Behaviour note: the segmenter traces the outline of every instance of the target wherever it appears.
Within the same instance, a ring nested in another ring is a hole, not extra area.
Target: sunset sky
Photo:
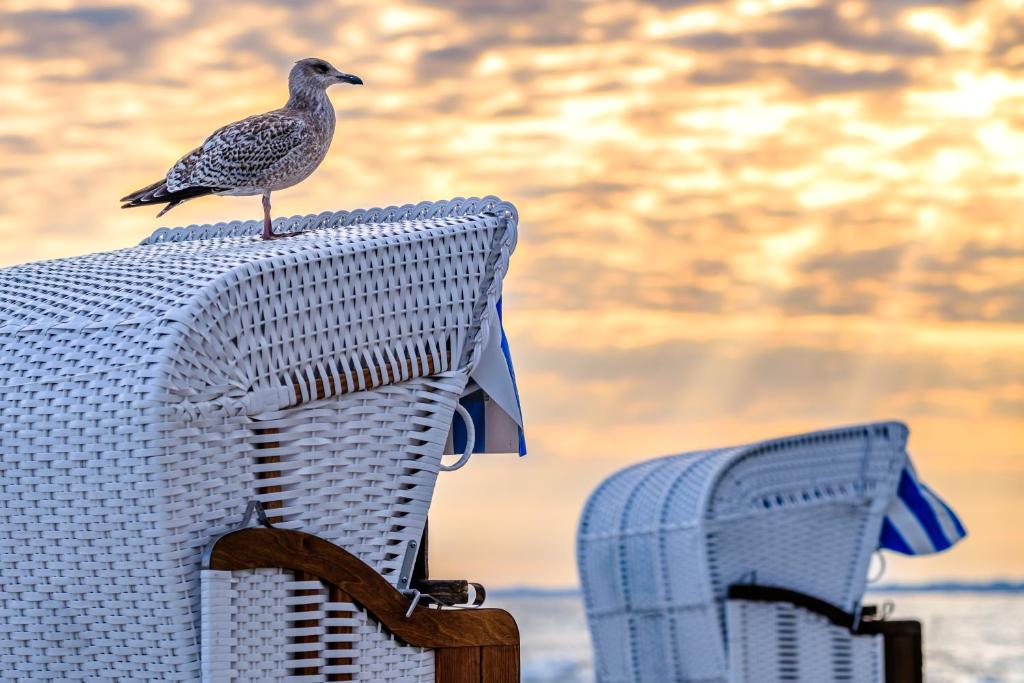
[[[333,147],[321,169],[302,185],[274,195],[277,216],[493,193],[517,204],[521,218],[519,243],[505,287],[506,317],[522,393],[531,453],[526,459],[483,455],[439,483],[432,523],[433,573],[493,584],[573,585],[575,523],[586,495],[609,473],[638,459],[869,419],[899,418],[911,425],[911,450],[920,474],[961,514],[971,536],[940,557],[890,560],[887,581],[1024,575],[1024,1],[720,1],[716,2],[538,0],[417,2],[128,0],[3,0],[0,4],[0,265],[124,247],[162,226],[261,217],[258,198],[206,198],[187,204],[157,222],[151,209],[119,210],[117,198],[162,176],[170,164],[221,124],[283,105],[291,62],[313,54],[365,79],[366,87],[330,90],[340,117]]]

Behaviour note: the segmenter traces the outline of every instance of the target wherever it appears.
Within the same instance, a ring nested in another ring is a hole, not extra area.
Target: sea
[[[894,610],[890,618],[912,618],[922,621],[925,655],[925,680],[929,683],[1024,683],[1024,591],[895,591],[868,593],[865,604],[892,603]],[[508,609],[515,617],[522,633],[523,683],[591,683],[595,680],[590,643],[581,597],[576,591],[549,591],[511,590],[492,593],[486,605]]]

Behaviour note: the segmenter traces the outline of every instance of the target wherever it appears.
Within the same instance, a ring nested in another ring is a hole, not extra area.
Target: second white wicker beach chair
[[[869,627],[856,635],[870,557],[878,546],[881,525],[905,464],[907,429],[899,423],[878,423],[819,432],[737,447],[678,455],[641,463],[610,476],[588,499],[579,528],[578,563],[595,653],[595,669],[600,683],[678,682],[767,683],[775,681],[882,681],[882,640]]]

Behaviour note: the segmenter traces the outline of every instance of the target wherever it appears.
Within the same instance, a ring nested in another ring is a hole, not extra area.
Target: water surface
[[[962,592],[921,593],[887,592],[869,595],[867,603],[893,602],[895,610],[892,618],[915,618],[922,621],[924,631],[925,671],[927,683],[1024,683],[1024,593]],[[514,614],[522,630],[523,683],[591,683],[594,679],[589,638],[580,596],[574,594],[534,595],[508,593],[489,600],[489,606],[503,607]]]

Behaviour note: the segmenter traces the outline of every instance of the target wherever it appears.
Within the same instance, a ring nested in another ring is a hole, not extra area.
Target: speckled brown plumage
[[[339,72],[323,60],[311,58],[296,63],[289,76],[290,98],[284,107],[247,118],[220,128],[207,138],[204,143],[181,158],[168,172],[165,178],[122,198],[123,208],[165,203],[158,217],[184,201],[209,194],[230,195],[264,195],[264,239],[273,238],[269,213],[271,192],[292,186],[307,178],[322,162],[330,146],[335,127],[335,114],[325,89],[338,81],[361,85],[359,77]]]

